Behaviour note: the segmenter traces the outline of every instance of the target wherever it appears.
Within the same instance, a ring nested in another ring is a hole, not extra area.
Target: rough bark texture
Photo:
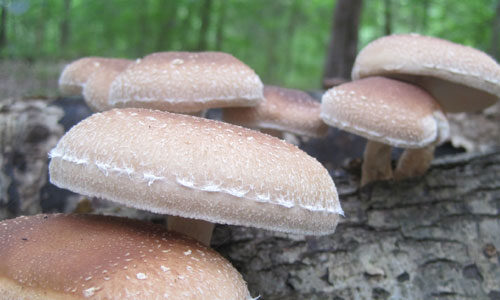
[[[450,140],[455,147],[462,147],[469,152],[485,152],[500,147],[500,102],[483,111],[475,113],[468,113],[448,114],[448,117],[450,125]]]
[[[349,164],[349,168],[343,169],[329,165],[329,170],[334,177],[346,215],[342,220],[335,234],[321,237],[295,236],[249,228],[217,225],[211,245],[234,263],[242,273],[253,295],[262,295],[262,299],[493,299],[500,298],[500,193],[500,153],[498,147],[496,151],[483,154],[463,154],[438,158],[424,177],[400,182],[378,182],[359,189],[360,162]],[[127,216],[163,223],[165,217],[118,206],[101,200],[82,201],[76,206],[79,197],[50,185],[40,188],[46,181],[46,158],[47,152],[55,142],[53,138],[59,136],[61,124],[67,131],[70,126],[89,114],[82,101],[69,100],[56,102],[66,113],[58,126],[60,108],[45,105],[29,105],[19,111],[31,112],[24,117],[13,108],[24,105],[13,102],[2,106],[0,117],[11,122],[25,120],[19,124],[40,124],[50,133],[39,136],[31,127],[1,126],[3,171],[0,175],[1,194],[6,191],[5,182],[11,191],[28,191],[42,200],[42,209],[47,212],[64,211],[91,212]],[[22,213],[29,214],[38,212],[11,210],[24,202],[25,194],[18,194],[16,203],[10,200],[8,205],[0,199],[0,219]],[[301,146],[317,157],[334,156],[333,149],[320,148],[321,140],[312,140]],[[35,149],[38,160],[25,160]],[[25,157],[21,165],[13,157]],[[13,156],[13,149],[22,154]],[[352,154],[354,149],[342,149]],[[5,128],[18,128],[7,132]]]
[[[362,4],[362,0],[338,0],[335,7],[330,42],[326,59],[323,79],[327,79],[350,80],[351,70],[357,53],[358,33],[358,28]]]
[[[41,212],[40,200],[41,190],[47,181],[47,153],[57,142],[64,132],[63,128],[58,122],[63,116],[63,111],[59,108],[52,106],[48,106],[46,102],[41,100],[31,100],[27,101],[8,99],[0,102],[0,218],[12,217],[23,214],[35,214]]]

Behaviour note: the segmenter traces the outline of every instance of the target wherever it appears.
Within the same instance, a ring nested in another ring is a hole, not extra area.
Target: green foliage
[[[210,11],[203,11],[204,0],[70,0],[69,16],[64,11],[64,0],[0,0],[0,6],[7,7],[7,42],[0,55],[5,58],[68,60],[89,55],[134,58],[143,56],[152,52],[174,50],[197,50],[202,24],[202,14],[208,14],[209,23],[206,32],[206,50],[219,50],[231,53],[255,69],[265,83],[306,89],[319,88],[329,38],[335,0],[212,0]],[[393,0],[391,4],[392,14],[392,28],[394,33],[413,32],[436,36],[489,51],[497,0]],[[384,30],[384,9],[383,0],[365,0],[360,28],[359,47],[365,46],[369,41],[382,36]],[[61,45],[61,26],[66,17],[69,21],[69,41],[67,45]]]

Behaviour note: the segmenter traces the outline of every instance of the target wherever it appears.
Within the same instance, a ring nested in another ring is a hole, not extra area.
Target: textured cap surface
[[[176,112],[195,112],[205,109],[216,107],[241,106],[250,106],[258,104],[263,98],[263,85],[259,78],[252,69],[231,55],[219,52],[201,52],[197,53],[185,52],[163,52],[149,55],[137,61],[113,81],[110,91],[110,105],[117,107],[139,107]]]
[[[190,218],[197,218],[212,222],[250,226],[288,232],[310,234],[326,234],[334,231],[341,210],[335,186],[326,169],[317,161],[296,147],[278,139],[255,131],[217,121],[164,112],[141,109],[116,109],[89,117],[71,129],[51,152],[50,179],[56,185],[85,195],[105,198],[133,207]]]
[[[428,91],[441,105],[446,112],[459,112],[480,110],[495,103],[500,95],[500,67],[493,59],[483,52],[473,48],[453,43],[442,39],[414,34],[393,35],[380,38],[367,45],[357,56],[353,69],[352,78],[357,79],[372,76],[387,76],[415,83]]]
[[[251,299],[245,283],[240,275],[229,262],[214,251],[203,246],[195,241],[167,231],[160,226],[138,221],[121,218],[92,215],[66,215],[59,214],[22,217],[0,222],[0,298],[6,299],[131,299]]]
[[[104,66],[109,69],[113,69],[122,70],[128,66],[132,61],[125,59],[94,57],[86,57],[77,60],[67,65],[63,70],[60,76],[58,84],[59,84],[59,89],[62,94],[66,96],[81,95],[82,93],[83,86],[94,72]]]
[[[444,141],[449,136],[449,128],[447,120],[436,101],[425,91],[416,86],[395,80],[381,77],[371,77],[340,85],[331,89],[325,93],[322,99],[321,115],[324,121],[328,124],[359,135],[369,139],[393,146],[407,148],[418,148]]]
[[[304,92],[297,90],[271,86],[264,86],[264,100],[259,105],[252,107],[247,107],[227,108],[223,110],[223,120],[230,123],[252,128],[273,129],[313,137],[321,137],[327,135],[328,127],[320,118],[320,103]]]
[[[123,71],[114,69],[102,67],[99,71],[95,72],[90,76],[83,89],[83,96],[87,104],[92,110],[96,112],[108,110],[112,109],[113,107],[109,105],[109,92],[111,84],[116,77]]]

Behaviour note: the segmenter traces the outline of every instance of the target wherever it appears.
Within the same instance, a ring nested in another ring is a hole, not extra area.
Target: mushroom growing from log
[[[122,70],[128,66],[132,61],[125,59],[94,57],[86,57],[77,60],[65,66],[60,76],[58,83],[61,94],[65,96],[73,96],[82,95],[83,88],[88,79],[94,72],[98,71],[103,67],[110,69]]]
[[[275,131],[274,136],[282,139],[282,132],[287,132],[298,135],[318,138],[327,135],[328,127],[320,117],[320,103],[303,91],[272,86],[264,86],[264,101],[253,107],[233,107],[223,109],[223,121],[234,124],[250,128],[259,129],[267,134],[269,130]]]
[[[442,142],[448,137],[449,131],[448,123],[439,105],[429,94],[419,87],[399,81],[382,77],[371,77],[354,81],[334,87],[325,93],[322,99],[322,118],[328,124],[364,137],[368,139],[364,155],[361,184],[362,186],[372,181],[391,179],[393,175],[391,164],[391,146],[416,149],[409,153],[414,156],[402,158],[401,168],[411,170],[427,169],[430,163],[428,150],[418,151],[420,149],[433,146]]]
[[[294,146],[283,141],[258,132],[222,122],[189,116],[142,109],[117,109],[95,114],[73,127],[50,153],[50,181],[56,185],[89,196],[101,197],[136,208],[187,218],[202,219],[201,232],[192,232],[187,228],[170,228],[190,235],[209,245],[212,227],[208,222],[241,225],[300,234],[328,234],[334,232],[341,210],[335,186],[326,169],[316,160]]]
[[[214,251],[189,238],[170,232],[160,226],[130,219],[92,215],[78,215],[51,214],[17,218],[0,222],[0,299],[35,299],[39,300],[58,299],[212,299],[232,299],[247,300],[252,299],[243,278],[229,262]]]
[[[183,113],[195,113],[209,108],[235,106],[250,106],[257,105],[263,98],[263,85],[257,74],[245,64],[229,54],[220,52],[161,52],[152,54],[138,60],[115,78],[109,88],[109,97],[107,103],[107,109],[122,107],[132,107],[154,109],[165,111]]]
[[[437,101],[445,113],[472,112],[481,110],[496,103],[500,94],[500,67],[496,61],[485,53],[476,49],[437,38],[415,34],[403,34],[383,37],[370,43],[359,53],[354,64],[352,74],[353,80],[374,76],[382,76],[400,80],[414,84],[423,88]],[[405,150],[396,170],[396,177],[403,178],[418,175],[422,175],[426,168],[405,172],[403,166],[415,155],[413,150]],[[424,150],[429,159],[433,158],[433,148],[429,148]]]
[[[110,68],[101,68],[100,72],[94,73],[85,86],[84,91],[85,100],[94,111],[103,111],[121,107],[132,107],[154,109],[179,113],[199,115],[209,108],[233,106],[246,106],[257,105],[262,99],[262,84],[258,76],[246,65],[229,54],[217,52],[162,52],[151,54],[132,63],[127,69],[121,70]]]

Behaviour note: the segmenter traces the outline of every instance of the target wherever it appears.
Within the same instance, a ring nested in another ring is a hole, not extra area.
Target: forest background
[[[439,37],[480,49],[498,59],[500,55],[500,0],[371,0],[367,1],[297,0],[141,0],[0,0],[0,96],[41,96],[52,97],[57,95],[56,83],[59,72],[65,63],[83,56],[138,58],[157,51],[222,51],[230,53],[254,68],[265,83],[308,90],[320,88],[322,80],[336,62],[327,56],[348,47],[352,56],[369,42],[386,34],[415,32]],[[343,70],[329,76],[346,77],[350,63]],[[345,61],[346,54],[341,53],[337,61]],[[338,38],[350,41],[334,41]]]

